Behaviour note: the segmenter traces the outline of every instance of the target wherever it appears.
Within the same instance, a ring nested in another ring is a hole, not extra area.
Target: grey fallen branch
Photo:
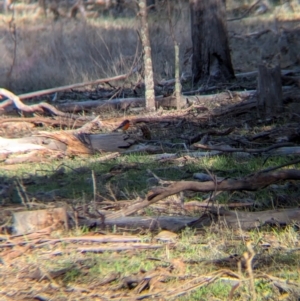
[[[300,208],[292,208],[280,210],[271,210],[259,212],[245,212],[233,210],[232,211],[223,209],[224,208],[209,207],[200,218],[187,216],[156,216],[149,217],[141,216],[121,216],[131,212],[125,209],[106,216],[105,222],[105,226],[110,227],[119,227],[123,229],[125,228],[129,230],[144,229],[152,231],[156,231],[160,229],[168,230],[173,232],[177,232],[187,227],[198,228],[208,227],[220,223],[231,229],[240,229],[247,230],[267,225],[276,226],[285,226],[296,222],[300,222]],[[80,220],[80,226],[88,226],[92,225],[101,227],[102,222],[97,219]],[[140,204],[145,207],[150,203],[145,201]],[[114,215],[114,219],[109,217]],[[132,213],[137,211],[131,210]]]
[[[97,253],[101,252],[114,251],[118,251],[144,249],[158,249],[164,247],[162,244],[154,244],[140,243],[138,244],[123,245],[117,246],[112,246],[92,247],[85,247],[77,248],[76,250],[83,253],[90,252]]]
[[[48,89],[28,93],[19,95],[20,100],[21,99],[26,99],[40,96],[68,90],[79,88],[81,87],[93,85],[115,81],[127,79],[130,74],[131,73],[127,74],[124,74],[113,77],[101,79],[96,80],[87,82],[79,83]]]
[[[140,238],[136,236],[105,235],[103,236],[94,236],[72,237],[68,237],[56,239],[40,239],[32,241],[27,239],[28,240],[14,242],[13,237],[9,238],[10,243],[1,244],[0,246],[1,248],[6,247],[18,246],[23,245],[30,244],[34,243],[34,247],[37,248],[49,245],[65,242],[70,242],[74,243],[78,242],[105,243],[125,243],[140,242],[141,240]]]
[[[213,146],[205,145],[197,143],[198,144],[193,144],[193,146],[199,148],[207,150],[212,150],[226,152],[240,152],[255,153],[259,153],[268,152],[274,149],[283,147],[292,146],[295,144],[291,143],[281,143],[275,144],[271,146],[259,149],[238,148],[234,148],[226,146]]]

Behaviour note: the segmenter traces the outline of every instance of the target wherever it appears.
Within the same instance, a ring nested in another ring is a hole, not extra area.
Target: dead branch
[[[78,88],[90,85],[94,85],[102,83],[105,83],[113,81],[123,80],[127,78],[130,74],[131,73],[128,74],[124,74],[113,77],[101,79],[96,80],[82,83],[78,83],[59,87],[48,89],[38,91],[19,95],[20,100],[21,99],[26,99],[40,96],[53,93],[60,92],[67,90]]]
[[[39,239],[39,240],[35,242],[35,248],[38,248],[43,247],[46,245],[51,245],[59,243],[68,242],[84,242],[107,243],[125,243],[140,242],[141,238],[134,236],[106,235],[102,235],[104,236],[93,236],[71,237],[67,237],[56,239]],[[31,244],[32,242],[33,241],[27,239],[22,241],[18,240],[14,243],[14,238],[19,237],[19,235],[17,236],[13,236],[8,238],[9,242],[0,245],[1,249],[3,247],[21,246],[22,245]]]
[[[230,134],[234,129],[235,128],[227,128],[229,129],[222,130],[218,130],[210,129],[204,133],[197,134],[197,135],[189,139],[189,143],[192,144],[200,140],[203,136],[207,135],[214,136],[222,136]],[[197,147],[197,145],[193,145],[196,147]]]
[[[112,99],[96,101],[92,100],[77,102],[73,102],[61,104],[57,105],[59,109],[65,112],[74,112],[74,113],[78,112],[91,110],[95,111],[102,111],[115,109],[120,110],[126,110],[130,107],[137,107],[141,106],[141,107],[145,106],[145,98],[128,98],[122,99],[118,98],[116,99]],[[162,97],[156,97],[156,99],[160,99]]]
[[[249,71],[251,72],[247,72],[235,74],[236,77],[239,78],[256,77],[258,73],[258,71]],[[281,70],[281,74],[283,79],[288,75],[297,73],[300,70],[297,68],[293,69],[289,69]]]
[[[174,232],[176,232],[184,228],[189,224],[199,219],[197,217],[181,216],[161,216],[157,217],[137,216],[122,216],[123,212],[126,213],[125,210],[121,210],[118,212],[106,215],[105,226],[110,227],[116,227],[130,229],[134,230],[139,229],[147,229],[153,231],[160,229],[165,229]],[[100,219],[80,219],[79,223],[81,227],[82,226],[100,226],[101,224]],[[145,202],[149,204],[146,200]]]
[[[156,244],[138,243],[140,244],[135,243],[134,244],[128,245],[112,246],[92,247],[82,247],[75,249],[78,251],[83,253],[90,252],[97,253],[101,252],[114,251],[118,251],[144,249],[158,249],[163,247],[163,245],[161,244]]]
[[[294,223],[300,223],[300,208],[292,208],[280,210],[270,210],[258,212],[247,212],[232,210],[232,211],[214,207],[205,207],[205,213],[199,218],[187,216],[154,216],[150,217],[140,216],[122,216],[127,213],[127,210],[123,210],[106,216],[107,217],[114,215],[114,218],[106,218],[105,223],[106,227],[119,227],[123,229],[146,229],[152,231],[160,229],[168,230],[173,232],[177,232],[187,227],[190,227],[200,229],[204,227],[208,227],[220,223],[231,229],[240,229],[247,230],[267,225],[272,226],[285,226]],[[98,219],[89,219],[91,220],[80,219],[80,225],[91,226],[101,226],[101,221]]]
[[[212,146],[200,144],[193,144],[195,147],[207,150],[215,150],[219,151],[232,153],[233,152],[240,152],[255,153],[259,153],[268,152],[274,149],[282,147],[291,146],[294,144],[292,143],[279,143],[271,146],[259,149],[238,148],[233,148],[226,146]]]
[[[72,124],[70,123],[70,119],[61,118],[57,119],[51,119],[43,117],[33,117],[25,118],[19,117],[21,118],[7,118],[0,120],[0,124],[11,123],[22,122],[26,122],[31,123],[35,125],[37,125],[44,124],[42,125],[57,127],[55,126],[62,127],[72,127],[74,128],[83,126],[85,123],[84,121],[78,122],[78,120],[76,120],[76,125],[72,119]]]
[[[94,129],[96,128],[97,129],[102,127],[103,125],[103,123],[99,120],[100,116],[97,116],[92,120],[76,130],[75,132],[78,134],[83,133],[89,133]]]
[[[252,191],[266,187],[281,180],[300,180],[300,171],[294,169],[292,170],[285,170],[274,172],[265,173],[263,172],[257,174],[251,175],[239,180],[232,179],[220,181],[209,181],[201,183],[194,181],[186,181],[174,182],[167,187],[160,187],[153,190],[148,193],[147,200],[142,201],[138,201],[131,205],[127,208],[117,212],[106,215],[106,220],[118,218],[122,216],[128,216],[138,211],[167,197],[181,192],[187,190],[198,192],[224,191],[241,190],[248,190]]]
[[[193,181],[184,181],[176,182],[168,187],[161,188],[157,188],[149,192],[147,199],[150,205],[167,197],[178,193],[182,191],[188,190],[196,192],[226,191],[241,190],[246,190],[253,191],[264,188],[267,186],[277,182],[281,180],[300,180],[300,171],[295,169],[290,170],[283,170],[275,172],[265,173],[261,173],[250,176],[237,180],[231,179],[220,182],[215,183],[212,181],[201,183]]]
[[[72,116],[68,114],[70,116],[65,116],[63,117],[59,116],[51,118],[51,119],[45,117],[39,116],[33,117],[5,118],[0,120],[0,124],[10,123],[25,122],[30,123],[34,125],[40,125],[40,124],[48,126],[58,127],[62,128],[67,127],[75,129],[78,128],[83,127],[86,123],[87,122],[92,121],[92,117],[86,116]]]
[[[300,159],[296,159],[294,160],[293,160],[289,162],[279,165],[280,166],[270,167],[268,168],[260,171],[260,173],[261,173],[265,172],[264,173],[272,171],[288,166],[298,164],[300,163]],[[255,174],[254,172],[253,176]]]
[[[58,110],[53,106],[47,103],[43,102],[38,104],[30,105],[26,105],[21,102],[20,98],[11,92],[5,89],[1,88],[0,89],[0,95],[2,95],[8,98],[8,101],[3,101],[0,107],[0,108],[3,107],[3,104],[14,104],[18,110],[29,113],[34,113],[38,112],[39,113],[43,113],[47,111],[57,116],[66,117],[70,115]]]
[[[222,208],[210,208],[207,213],[202,215],[196,222],[191,222],[188,226],[193,227],[200,228],[204,226],[209,226],[213,224],[220,223],[225,226],[230,228],[247,230],[264,226],[277,226],[277,227],[289,225],[293,223],[300,223],[300,208],[292,208],[280,210],[270,210],[258,212],[229,211]]]

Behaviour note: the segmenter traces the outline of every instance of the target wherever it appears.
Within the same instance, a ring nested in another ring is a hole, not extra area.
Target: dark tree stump
[[[264,117],[268,117],[275,116],[282,111],[283,107],[282,87],[281,78],[281,71],[279,65],[273,68],[269,68],[264,65],[260,65],[258,69],[257,98],[257,104],[258,114],[261,118]]]
[[[202,82],[226,82],[235,78],[232,65],[228,37],[226,19],[226,9],[224,0],[190,0],[191,18],[191,28],[193,47],[192,70],[195,83]]]

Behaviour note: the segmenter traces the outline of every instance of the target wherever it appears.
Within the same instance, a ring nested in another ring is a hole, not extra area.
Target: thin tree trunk
[[[234,78],[234,73],[231,61],[230,51],[228,41],[226,21],[226,15],[225,0],[190,0],[191,16],[191,27],[193,47],[193,53],[192,70],[195,84],[201,79],[201,82],[208,81],[227,81]]]
[[[143,46],[144,56],[144,68],[145,86],[145,90],[146,108],[150,110],[155,109],[155,102],[154,83],[153,72],[151,52],[151,48],[149,34],[149,29],[147,17],[147,5],[146,0],[139,0],[139,7],[141,19],[142,26],[141,27],[141,37]]]

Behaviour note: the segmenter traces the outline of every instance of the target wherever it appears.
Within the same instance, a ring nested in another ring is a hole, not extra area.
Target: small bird
[[[130,125],[130,121],[128,120],[124,120],[117,128],[112,131],[113,132],[115,132],[121,129],[123,132],[126,132],[128,129]]]

